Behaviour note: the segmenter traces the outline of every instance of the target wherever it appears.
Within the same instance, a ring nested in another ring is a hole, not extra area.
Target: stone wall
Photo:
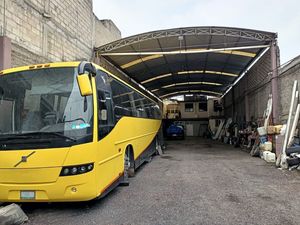
[[[0,3],[0,35],[4,35],[10,38],[12,42],[12,66],[18,66],[30,64],[60,61],[87,60],[91,60],[93,55],[93,48],[98,46],[115,40],[121,38],[121,33],[111,20],[99,20],[94,14],[92,0],[68,0],[64,1],[58,0],[2,0]]]

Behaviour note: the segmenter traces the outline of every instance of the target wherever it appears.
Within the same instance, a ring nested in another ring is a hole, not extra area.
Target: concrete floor
[[[253,158],[247,153],[227,145],[201,139],[189,139],[182,141],[169,141],[165,156],[154,158],[151,163],[145,164],[132,179],[129,187],[118,187],[105,198],[94,203],[50,204],[26,204],[22,206],[30,219],[29,224],[43,225],[50,224],[62,225],[67,224],[103,224],[107,225],[116,224],[198,224],[226,224],[230,225],[239,224],[274,224],[287,225],[300,224],[300,173],[280,170],[258,158]]]

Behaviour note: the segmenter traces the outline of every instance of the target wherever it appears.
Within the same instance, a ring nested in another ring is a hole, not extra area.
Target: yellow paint
[[[77,75],[77,80],[81,95],[84,96],[92,95],[93,93],[91,83],[89,77],[89,75],[87,74],[83,74],[81,75]]]
[[[144,84],[155,80],[160,79],[167,77],[172,76],[172,73],[166,73],[168,74],[164,74],[151,78],[141,82],[141,84]]]
[[[184,75],[192,73],[196,73],[201,74],[205,72],[202,70],[189,70],[187,71],[181,71],[176,73],[179,75]]]
[[[189,82],[189,84],[202,84],[209,85],[218,86],[222,86],[222,84],[221,83],[207,82]]]
[[[214,74],[228,76],[236,77],[239,75],[237,74],[225,72],[213,71],[206,71],[206,73],[210,74]]]
[[[244,51],[232,50],[221,50],[208,52],[204,52],[208,49],[202,48],[199,48],[195,49],[189,49],[181,51],[175,50],[177,51],[171,51],[172,54],[172,52],[175,54],[182,54],[187,53],[185,54],[196,52],[203,51],[203,53],[214,53],[235,55],[247,57],[251,57],[252,58],[256,56],[256,54],[254,53]],[[156,54],[144,57],[134,60],[125,64],[121,65],[121,68],[124,69],[128,68],[147,61],[163,57],[163,54]]]
[[[192,70],[190,71],[181,71],[176,74],[182,75],[191,74],[214,74],[228,76],[236,77],[239,75],[237,74],[225,72],[216,71],[204,70],[206,71],[202,70]]]
[[[11,73],[24,71],[31,70],[39,69],[50,68],[67,67],[77,67],[79,64],[79,62],[58,62],[56,63],[39,64],[33,65],[25,66],[13,68],[11,68],[4,70],[0,71],[0,75],[8,74]]]
[[[181,83],[177,83],[164,86],[160,87],[163,88],[164,88],[164,89],[176,86],[191,85],[203,84],[204,85],[220,86],[222,86],[222,84],[221,83],[205,82],[185,82]]]
[[[208,51],[205,51],[209,49],[202,48],[199,48],[195,49],[189,49],[185,51],[188,52],[192,52],[203,51],[203,53],[213,53],[228,54],[241,56],[250,57],[252,58],[256,56],[256,54],[254,53],[249,52],[245,51],[233,50],[222,50],[207,52]]]
[[[162,55],[151,55],[149,56],[143,57],[139,59],[132,61],[123,65],[121,65],[121,68],[124,69],[128,68],[141,63],[144,62],[154,59],[160,58],[164,56]]]
[[[227,76],[237,77],[239,75],[237,74],[225,72],[215,71],[206,70],[205,72],[202,70],[191,70],[187,71],[180,71],[176,73],[173,74],[184,75],[191,74],[189,75],[196,74],[213,74]],[[151,82],[157,80],[162,79],[166,77],[172,76],[172,74],[170,73],[166,74],[164,74],[148,79],[141,82],[143,84]]]
[[[160,98],[165,98],[171,96],[177,95],[178,93],[178,95],[186,93],[205,93],[217,95],[222,95],[222,93],[212,91],[204,90],[187,90],[185,91],[179,91],[170,93],[160,96]]]
[[[154,139],[161,125],[161,120],[129,117],[122,117],[115,126],[113,130],[102,140],[98,141],[98,129],[97,100],[96,95],[93,95],[94,109],[94,134],[93,141],[89,143],[81,144],[70,147],[46,149],[41,150],[35,149],[36,152],[30,157],[26,163],[21,163],[18,167],[14,167],[20,160],[22,156],[30,154],[33,150],[18,150],[0,151],[0,202],[18,202],[25,201],[20,199],[20,191],[30,190],[36,192],[36,199],[28,202],[38,202],[83,201],[90,200],[100,195],[115,181],[123,174],[124,168],[124,158],[126,147],[130,145],[133,148],[135,160],[147,148]],[[58,176],[63,166],[79,165],[87,163],[94,163],[94,169],[90,172],[84,174],[72,176]],[[74,62],[70,63],[64,63],[44,64],[50,67],[77,67],[80,62]],[[29,70],[29,67],[22,67],[3,71],[3,74]],[[95,78],[93,77],[91,81],[93,92],[96,92]],[[97,65],[94,66],[98,69],[101,69],[108,73],[110,73]],[[126,83],[115,76],[113,77],[124,83]],[[76,188],[76,192],[72,191]],[[43,69],[43,67],[37,69]]]
[[[242,51],[232,50],[225,50],[223,51],[219,51],[219,53],[230,54],[237,55],[241,56],[250,57],[252,58],[256,56],[256,54],[254,53]]]

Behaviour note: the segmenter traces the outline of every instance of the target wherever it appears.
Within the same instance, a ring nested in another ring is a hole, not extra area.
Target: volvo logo
[[[28,161],[26,160],[36,152],[34,151],[32,152],[28,155],[26,156],[22,156],[20,161],[13,167],[16,167],[18,166],[22,163],[24,163]]]

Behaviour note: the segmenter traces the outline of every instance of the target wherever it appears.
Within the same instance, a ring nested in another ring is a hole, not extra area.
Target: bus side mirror
[[[78,67],[78,72],[77,79],[80,91],[82,96],[88,96],[93,94],[90,78],[90,76],[95,77],[96,75],[96,70],[95,66],[91,63],[86,61],[81,61]]]
[[[92,88],[89,76],[88,74],[80,74],[82,75],[77,75],[77,80],[81,95],[82,96],[88,96],[93,94]]]

